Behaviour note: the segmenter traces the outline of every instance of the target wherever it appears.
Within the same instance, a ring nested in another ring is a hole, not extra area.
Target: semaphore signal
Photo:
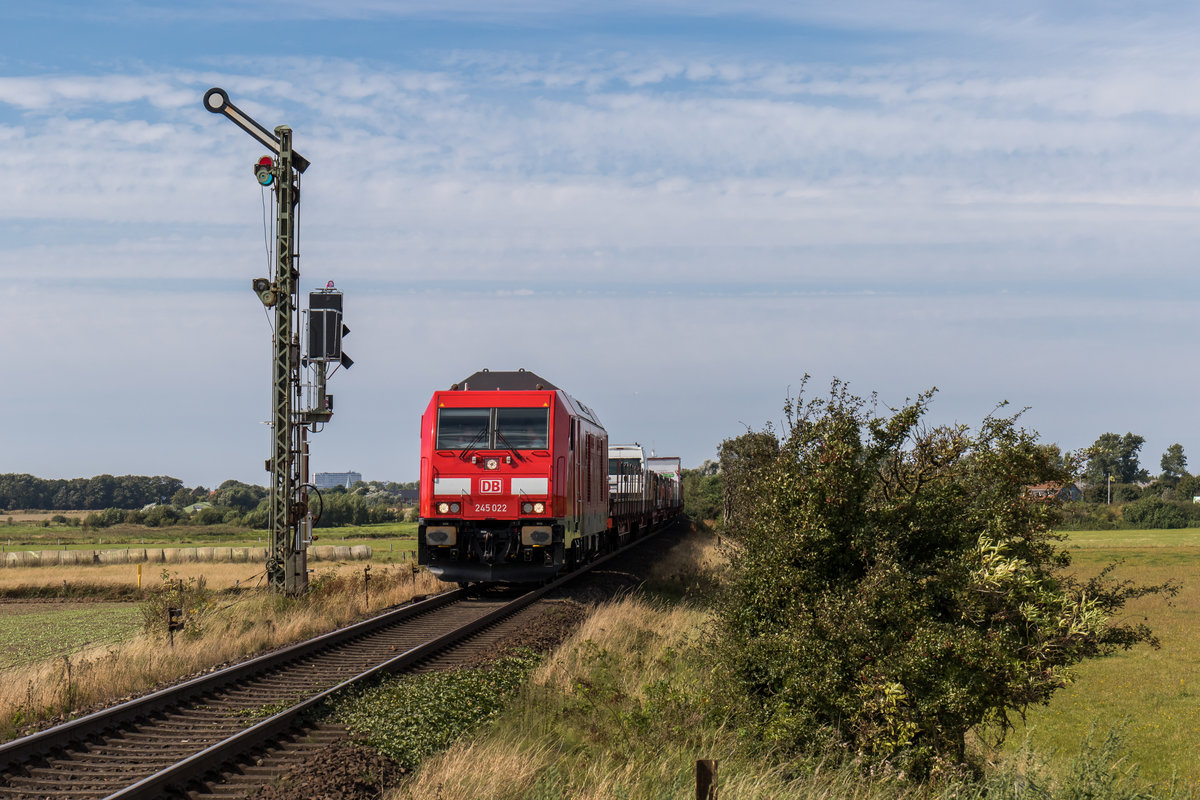
[[[274,278],[253,278],[251,287],[265,307],[274,309],[272,392],[272,447],[266,467],[272,474],[270,490],[270,541],[266,570],[272,590],[295,594],[307,591],[307,548],[312,540],[313,518],[308,506],[309,478],[307,433],[316,432],[333,416],[333,396],[326,391],[327,379],[338,367],[349,368],[353,362],[341,349],[341,338],[350,331],[342,320],[342,295],[330,280],[325,288],[310,293],[306,355],[300,355],[299,278],[296,248],[296,207],[299,203],[299,177],[311,164],[292,149],[292,130],[281,124],[270,132],[230,102],[226,91],[214,87],[205,94],[203,104],[208,111],[224,115],[275,154],[258,158],[252,169],[260,186],[273,189],[276,201],[276,236],[274,254]],[[307,371],[312,380],[302,380]]]

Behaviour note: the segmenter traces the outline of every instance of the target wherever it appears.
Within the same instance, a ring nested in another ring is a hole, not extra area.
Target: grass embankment
[[[127,547],[252,546],[265,546],[268,540],[268,531],[225,525],[180,525],[157,527],[121,524],[101,529],[84,529],[78,526],[55,524],[45,527],[39,524],[15,524],[0,524],[0,551],[83,549],[118,549]],[[367,525],[315,529],[316,545],[370,545],[377,549],[392,546],[394,552],[407,542],[410,549],[415,547],[417,522],[392,522]]]
[[[426,761],[387,796],[393,800],[436,796],[443,800],[540,798],[685,797],[692,791],[694,763],[699,758],[719,759],[722,798],[854,798],[886,800],[916,798],[1035,798],[1039,799],[1195,797],[1195,757],[1200,737],[1194,726],[1182,724],[1165,734],[1164,719],[1180,713],[1194,716],[1196,704],[1181,693],[1164,689],[1195,677],[1200,634],[1190,622],[1200,608],[1200,598],[1187,585],[1173,606],[1151,601],[1134,612],[1146,616],[1163,637],[1162,651],[1138,650],[1081,667],[1077,682],[1031,716],[1031,743],[1023,750],[1026,730],[1014,733],[1006,750],[991,755],[981,780],[966,784],[950,778],[920,786],[832,759],[783,759],[737,732],[728,694],[715,677],[703,632],[712,617],[702,601],[713,575],[695,564],[717,562],[712,541],[697,537],[660,567],[647,592],[602,607],[554,654],[535,669],[507,708],[477,716],[492,721]],[[1096,571],[1115,555],[1128,557],[1121,574],[1143,582],[1187,577],[1200,554],[1191,540],[1168,533],[1104,532],[1099,538],[1087,532],[1071,535],[1079,571]],[[369,730],[371,714],[386,722],[395,741],[420,741],[428,753],[466,725],[454,706],[461,698],[453,691],[408,689],[396,696],[420,696],[420,717],[410,715],[404,703],[389,704],[383,691],[359,707],[358,727]],[[1107,733],[1127,719],[1123,742]],[[1183,782],[1172,787],[1168,781],[1175,766]]]
[[[407,565],[381,567],[371,571],[369,608],[366,603],[361,565],[349,564],[337,569],[317,570],[310,595],[295,599],[255,591],[216,593],[198,589],[200,583],[172,570],[171,578],[184,577],[187,630],[176,637],[174,648],[168,646],[161,630],[164,616],[155,597],[129,607],[148,617],[158,630],[122,638],[123,629],[110,629],[111,640],[103,638],[99,627],[84,635],[76,626],[84,624],[74,610],[47,606],[44,614],[28,622],[57,627],[66,619],[75,620],[50,657],[0,670],[0,739],[11,739],[22,726],[100,703],[110,702],[245,656],[301,640],[410,599],[413,595],[439,592],[443,586],[424,570],[416,573]],[[0,652],[15,651],[28,626],[0,629],[12,638],[0,641]],[[247,567],[251,565],[193,564],[191,569]],[[103,618],[102,604],[94,604],[93,620]],[[39,648],[51,647],[54,641],[45,639]],[[83,650],[69,652],[86,642]]]

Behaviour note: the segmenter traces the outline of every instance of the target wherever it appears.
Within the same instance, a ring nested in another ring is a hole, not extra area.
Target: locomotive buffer
[[[276,205],[274,279],[256,277],[251,285],[263,305],[274,310],[272,387],[271,454],[265,465],[271,473],[269,526],[270,534],[266,570],[272,590],[295,594],[307,591],[307,548],[311,541],[313,519],[308,507],[308,432],[317,432],[333,415],[333,396],[326,392],[327,377],[340,366],[349,368],[353,362],[341,350],[341,337],[349,331],[342,321],[342,296],[330,281],[324,289],[310,293],[307,357],[300,357],[299,308],[299,274],[296,250],[296,207],[299,201],[300,174],[311,164],[291,148],[292,132],[288,126],[277,126],[272,133],[231,103],[225,90],[212,87],[202,100],[207,111],[224,115],[276,155],[261,157],[252,168],[259,184],[274,190]]]

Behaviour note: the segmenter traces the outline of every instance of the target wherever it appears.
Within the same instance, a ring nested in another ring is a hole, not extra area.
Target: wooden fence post
[[[697,760],[695,769],[696,785],[696,791],[695,796],[696,800],[717,800],[717,784],[718,762],[714,759]]]

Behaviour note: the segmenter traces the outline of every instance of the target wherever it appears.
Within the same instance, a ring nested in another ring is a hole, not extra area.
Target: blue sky
[[[62,478],[107,473],[170,474],[206,486],[230,477],[264,483],[269,405],[269,324],[248,283],[269,270],[263,239],[264,198],[249,169],[262,151],[248,136],[200,105],[212,85],[269,128],[286,122],[312,167],[304,176],[300,244],[305,289],[333,280],[345,291],[353,370],[336,376],[337,417],[314,441],[314,469],[400,480],[416,478],[417,420],[431,392],[484,367],[533,369],[595,407],[615,440],[637,440],[698,466],[727,437],[781,416],[783,400],[808,372],[817,391],[835,375],[892,405],[937,385],[932,421],[976,423],[1002,399],[1030,409],[1025,422],[1065,448],[1084,447],[1106,430],[1146,436],[1143,465],[1157,472],[1159,455],[1176,440],[1200,463],[1193,408],[1199,382],[1192,368],[1200,195],[1197,11],[1191,4],[1041,3],[742,3],[388,2],[373,0],[223,3],[53,2],[0,12],[0,330],[7,343],[0,470]]]

